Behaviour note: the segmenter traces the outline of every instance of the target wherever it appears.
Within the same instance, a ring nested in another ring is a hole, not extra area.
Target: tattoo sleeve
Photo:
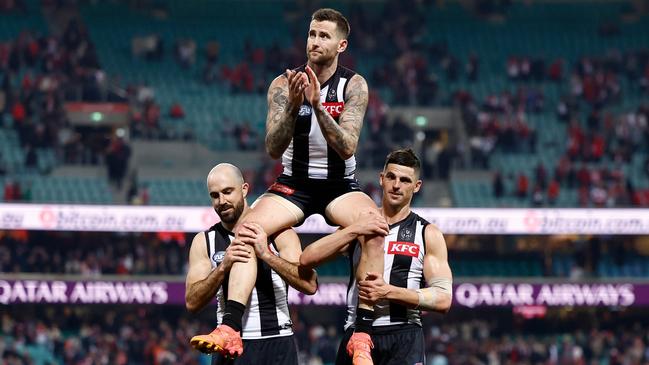
[[[288,95],[288,87],[286,79],[282,80],[279,78],[271,84],[268,93],[268,111],[266,123],[266,139],[265,137],[266,150],[273,159],[279,158],[289,145],[292,138],[299,108],[299,105],[296,106],[290,105]]]
[[[318,122],[325,138],[330,146],[344,159],[350,158],[355,152],[357,147],[365,113],[368,102],[368,89],[366,81],[359,75],[355,75],[349,82],[347,86],[347,93],[343,112],[340,116],[338,123],[331,117],[321,104],[314,108]]]

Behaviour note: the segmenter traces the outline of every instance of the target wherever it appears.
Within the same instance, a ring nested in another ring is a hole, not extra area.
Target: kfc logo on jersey
[[[388,247],[388,254],[399,255],[405,255],[413,257],[418,257],[419,253],[419,247],[417,244],[410,242],[390,241]]]
[[[344,102],[326,102],[322,104],[326,111],[334,118],[336,118],[340,116],[344,109]]]

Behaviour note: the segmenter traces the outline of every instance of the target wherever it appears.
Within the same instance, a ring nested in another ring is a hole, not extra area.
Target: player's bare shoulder
[[[442,247],[445,249],[446,247],[446,243],[442,232],[436,225],[432,224],[427,224],[424,231],[424,236],[426,244],[428,248],[438,249]]]
[[[190,251],[194,251],[195,250],[197,251],[202,248],[205,247],[206,243],[205,232],[200,232],[196,233],[193,239],[191,244]]]

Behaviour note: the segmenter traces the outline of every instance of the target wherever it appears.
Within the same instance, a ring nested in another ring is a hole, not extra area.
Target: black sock
[[[366,309],[357,308],[356,314],[355,327],[355,332],[361,332],[371,334],[372,324],[374,320],[374,311]]]
[[[225,313],[223,317],[223,323],[221,324],[228,325],[236,331],[241,332],[242,328],[242,319],[246,306],[236,301],[232,300],[227,300],[225,307]]]

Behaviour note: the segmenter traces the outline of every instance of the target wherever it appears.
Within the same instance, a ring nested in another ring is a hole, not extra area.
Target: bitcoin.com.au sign
[[[435,224],[446,234],[610,234],[614,235],[633,234],[649,234],[649,210],[645,209],[475,209],[453,208],[445,209],[423,208],[414,210],[429,221]],[[125,206],[6,204],[0,204],[0,229],[80,231],[155,232],[157,231],[199,232],[218,222],[218,217],[210,207]],[[296,231],[303,233],[330,233],[334,228],[328,225],[320,215],[309,217]]]

